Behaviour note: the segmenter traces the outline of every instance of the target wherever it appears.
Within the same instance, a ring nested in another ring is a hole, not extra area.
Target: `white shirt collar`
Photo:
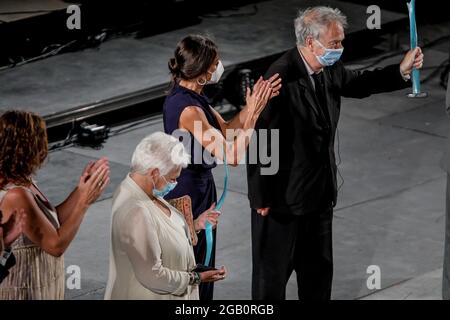
[[[298,50],[303,61],[307,70],[308,74],[311,76],[315,73],[313,69],[310,66],[304,57],[300,49]],[[323,68],[321,69],[317,72],[318,73],[322,72]]]

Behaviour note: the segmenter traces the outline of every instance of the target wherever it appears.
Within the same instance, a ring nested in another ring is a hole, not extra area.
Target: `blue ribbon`
[[[411,0],[407,5],[409,13],[410,29],[410,41],[411,49],[415,49],[417,46],[417,31],[415,13],[415,0]],[[419,94],[420,92],[420,71],[415,68],[413,68],[412,75],[412,84],[413,94]]]
[[[211,258],[212,251],[213,245],[213,228],[212,224],[208,221],[207,220],[205,228],[206,242],[206,255],[204,265],[209,266]],[[225,170],[224,183],[224,188],[221,196],[219,200],[216,205],[215,210],[220,211],[227,195],[227,194],[229,171],[226,158],[226,153],[224,149],[223,156],[223,161]]]

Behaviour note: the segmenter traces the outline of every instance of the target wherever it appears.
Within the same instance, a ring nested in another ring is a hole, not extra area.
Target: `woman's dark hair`
[[[0,189],[4,188],[8,183],[25,186],[31,184],[31,176],[40,168],[47,156],[48,152],[48,145],[46,127],[44,120],[39,116],[33,113],[22,111],[7,111],[0,116]]]
[[[180,41],[175,49],[174,56],[169,61],[168,66],[174,82],[180,79],[189,80],[193,79],[207,72],[210,66],[212,65],[218,54],[218,49],[215,43],[210,39],[204,36],[198,35],[189,35]]]

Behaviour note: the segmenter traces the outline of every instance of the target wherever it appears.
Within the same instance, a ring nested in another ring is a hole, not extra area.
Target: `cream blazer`
[[[111,230],[110,263],[108,280],[104,299],[167,299],[194,300],[199,299],[198,286],[190,286],[188,272],[194,268],[196,263],[187,225],[182,214],[163,199],[159,198],[171,211],[171,215],[176,214],[182,216],[183,225],[177,223],[178,219],[170,218],[160,210],[140,187],[127,175],[118,188],[113,196]]]

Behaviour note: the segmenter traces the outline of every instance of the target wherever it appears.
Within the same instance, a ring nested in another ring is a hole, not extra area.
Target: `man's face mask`
[[[218,64],[216,70],[213,72],[212,73],[208,71],[211,75],[212,75],[210,81],[209,79],[208,84],[214,84],[218,83],[224,71],[224,67],[220,59],[218,62]]]
[[[319,44],[325,51],[323,55],[317,56],[316,57],[319,63],[323,66],[331,66],[339,60],[342,55],[343,51],[343,48],[337,49],[330,49],[321,44],[321,42],[316,39],[316,40]]]

